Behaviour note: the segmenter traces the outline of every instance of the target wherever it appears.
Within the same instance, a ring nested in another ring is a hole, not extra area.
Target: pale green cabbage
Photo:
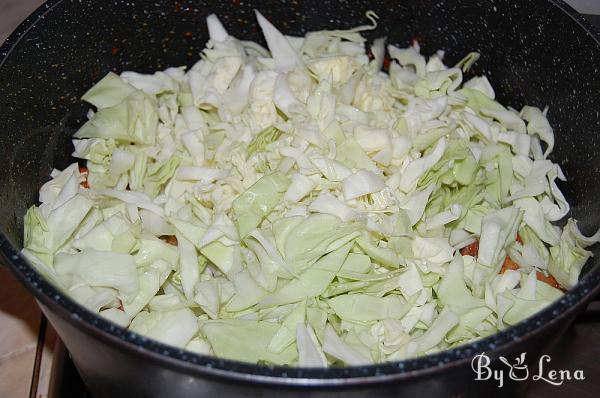
[[[206,18],[210,37],[199,61],[191,68],[172,68],[149,75],[133,72],[109,73],[82,97],[96,108],[74,137],[74,156],[86,161],[87,171],[74,164],[53,174],[40,190],[39,204],[26,213],[23,254],[41,273],[85,307],[122,326],[168,344],[195,352],[255,363],[304,366],[359,365],[420,356],[487,336],[524,319],[560,297],[563,291],[537,280],[536,271],[552,275],[565,290],[574,286],[591,252],[585,249],[600,240],[600,233],[586,238],[571,219],[563,229],[553,224],[568,215],[569,207],[556,182],[566,180],[559,166],[547,159],[554,146],[554,135],[545,111],[527,105],[519,112],[495,102],[495,92],[485,76],[462,80],[480,54],[471,53],[453,67],[444,66],[442,52],[426,58],[416,44],[407,48],[385,47],[385,38],[376,39],[371,48],[373,59],[369,60],[366,41],[359,33],[376,27],[376,17],[368,15],[373,24],[352,29],[310,32],[303,37],[287,37],[256,12],[269,48],[231,37],[214,14]],[[477,240],[480,246],[476,257],[458,250]],[[498,273],[508,255],[520,268]],[[381,70],[387,50],[392,60],[387,73]]]

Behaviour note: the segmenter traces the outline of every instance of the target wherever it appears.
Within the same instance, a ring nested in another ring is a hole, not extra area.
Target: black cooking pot
[[[600,154],[600,113],[600,47],[598,37],[586,22],[561,1],[450,1],[358,1],[338,2],[327,0],[293,1],[134,1],[51,0],[29,17],[0,49],[0,143],[5,159],[0,181],[2,199],[0,244],[7,263],[18,278],[33,294],[64,342],[93,397],[173,397],[206,396],[288,397],[427,396],[460,396],[490,394],[513,395],[512,385],[498,390],[496,382],[475,381],[470,362],[475,354],[484,352],[495,362],[500,355],[512,358],[525,351],[529,360],[539,357],[566,328],[581,309],[599,289],[598,254],[585,268],[580,283],[554,304],[534,316],[498,334],[455,349],[412,360],[370,366],[321,369],[258,366],[189,353],[159,343],[123,329],[85,310],[46,282],[18,253],[22,243],[22,219],[28,206],[36,202],[38,187],[47,179],[52,167],[63,168],[72,162],[70,136],[83,123],[88,106],[78,99],[87,89],[109,71],[133,70],[147,73],[175,65],[193,65],[208,38],[204,18],[215,11],[227,29],[238,38],[262,41],[252,10],[257,7],[285,33],[295,35],[322,28],[349,28],[365,23],[365,11],[374,10],[380,17],[378,30],[368,33],[370,39],[387,35],[388,41],[404,47],[416,38],[427,56],[440,48],[446,52],[447,63],[452,64],[471,50],[482,53],[473,73],[488,75],[501,102],[519,109],[522,105],[549,106],[548,117],[556,132],[556,148],[553,160],[561,164],[570,181],[563,189],[584,232],[591,233],[600,223]]]

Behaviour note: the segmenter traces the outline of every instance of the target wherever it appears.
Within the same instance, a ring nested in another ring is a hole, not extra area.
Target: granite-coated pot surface
[[[444,395],[481,394],[481,388],[500,394],[493,384],[474,383],[469,363],[474,354],[484,351],[494,357],[528,351],[531,358],[543,351],[598,289],[600,274],[596,259],[589,262],[579,285],[547,309],[505,331],[473,343],[419,359],[370,366],[322,369],[257,366],[192,354],[150,340],[116,326],[81,308],[39,277],[18,253],[21,242],[22,218],[28,206],[36,202],[37,189],[54,166],[61,168],[72,162],[70,136],[84,120],[88,106],[78,99],[92,84],[109,71],[135,70],[146,73],[171,66],[194,64],[207,39],[204,17],[215,11],[231,34],[240,38],[262,41],[252,11],[257,7],[286,34],[300,35],[307,31],[326,28],[349,28],[366,22],[365,11],[374,10],[380,17],[378,30],[366,33],[369,39],[386,35],[391,43],[406,46],[416,37],[426,55],[445,49],[447,63],[453,63],[472,50],[482,54],[472,73],[488,75],[500,101],[519,109],[524,103],[549,108],[548,117],[556,132],[555,161],[559,162],[571,182],[563,187],[565,195],[573,205],[572,215],[588,233],[600,224],[600,169],[599,165],[600,119],[596,105],[600,102],[600,43],[592,28],[564,3],[554,0],[515,2],[508,0],[468,1],[358,1],[338,2],[326,0],[294,1],[118,1],[108,2],[51,0],[25,21],[0,49],[0,146],[5,154],[5,173],[1,173],[0,244],[12,270],[37,298],[63,340],[94,397],[215,396],[357,396],[367,393],[383,396],[406,394]]]

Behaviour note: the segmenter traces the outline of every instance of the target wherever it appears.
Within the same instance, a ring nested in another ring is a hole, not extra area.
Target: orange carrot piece
[[[178,242],[176,236],[172,235],[161,235],[159,238],[167,243],[171,245],[177,246],[178,244]]]
[[[468,255],[474,257],[478,256],[479,242],[477,239],[476,241],[464,247],[459,250],[460,252],[463,256]]]
[[[87,168],[82,166],[79,166],[79,172],[83,175],[85,176],[85,180],[80,183],[82,184],[80,184],[83,188],[87,189],[89,188],[89,184],[87,178],[87,176],[89,172]]]
[[[510,257],[506,256],[506,257],[502,265],[502,267],[500,271],[500,274],[502,274],[507,270],[509,269],[514,270],[518,270],[519,268],[518,264],[513,261]]]
[[[546,283],[555,288],[565,291],[556,280],[552,275],[545,275],[544,273],[537,271],[536,276],[539,281]],[[475,257],[478,255],[479,246],[479,242],[478,240],[460,249],[460,253],[463,255],[469,255]],[[519,265],[507,256],[506,257],[499,273],[503,274],[507,269],[516,270],[520,269]],[[523,245],[523,241],[520,235],[517,232],[516,241]]]
[[[566,290],[562,288],[555,278],[551,275],[546,275],[543,273],[537,270],[536,274],[537,280],[546,283],[555,288],[559,289],[563,291],[567,291]]]
[[[516,242],[521,243],[519,244],[523,245],[523,241],[520,235],[518,234],[520,233],[517,233],[516,238]]]

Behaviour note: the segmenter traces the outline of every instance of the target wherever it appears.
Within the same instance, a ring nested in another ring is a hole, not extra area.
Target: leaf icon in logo
[[[525,352],[515,359],[515,364],[513,365],[504,357],[500,355],[499,360],[507,366],[509,367],[509,375],[510,379],[517,381],[527,380],[529,374],[528,371],[528,367],[525,361],[526,354]]]

